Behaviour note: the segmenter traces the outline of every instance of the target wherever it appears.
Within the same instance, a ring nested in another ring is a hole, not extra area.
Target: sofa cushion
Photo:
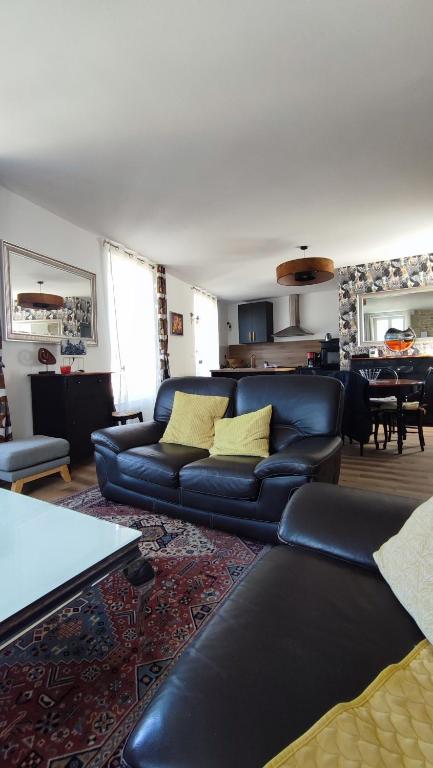
[[[163,381],[158,391],[154,411],[154,420],[163,423],[168,423],[171,415],[175,393],[177,390],[186,393],[200,395],[215,395],[229,398],[229,404],[225,416],[233,416],[233,399],[237,384],[235,380],[223,377],[202,377],[193,376],[187,377],[171,378]]]
[[[210,455],[220,455],[231,456],[235,455],[265,457],[269,457],[269,443],[270,421],[273,407],[269,405],[259,410],[231,418],[221,419],[215,422],[215,439],[210,451]]]
[[[229,397],[209,395],[198,395],[176,391],[174,396],[173,409],[169,422],[163,435],[160,439],[160,443],[172,443],[205,449],[210,449],[214,441],[215,427],[215,420],[223,418],[229,403]]]
[[[272,403],[271,438],[271,452],[278,451],[290,445],[301,437],[314,436],[334,436],[340,434],[344,391],[341,383],[333,379],[292,375],[255,375],[241,379],[238,383],[235,400],[236,416],[260,409]]]
[[[399,531],[381,546],[379,550],[374,552],[373,556],[383,577],[388,583],[399,601],[414,619],[430,643],[433,643],[433,496],[415,509]]]
[[[210,456],[183,467],[180,473],[180,485],[182,489],[204,494],[236,499],[257,499],[260,483],[254,475],[254,469],[259,459],[255,457],[237,456]]]
[[[133,448],[118,455],[118,465],[121,472],[131,477],[164,486],[179,487],[179,471],[185,465],[208,456],[208,451],[201,449],[172,444],[158,444]]]
[[[35,435],[28,438],[10,441],[2,443],[0,449],[0,470],[7,471],[13,471],[22,469],[27,467],[31,467],[63,457],[67,457],[69,453],[69,442],[63,438],[51,437],[40,435]]]

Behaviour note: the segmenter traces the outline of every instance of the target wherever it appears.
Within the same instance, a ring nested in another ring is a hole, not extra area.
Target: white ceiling
[[[121,242],[168,266],[170,272],[228,299],[275,296],[289,291],[275,287],[275,264],[298,255],[294,246],[309,243],[312,255],[332,257],[338,265],[433,251],[433,0],[121,0],[0,0],[2,33],[0,53],[0,183],[78,225]]]

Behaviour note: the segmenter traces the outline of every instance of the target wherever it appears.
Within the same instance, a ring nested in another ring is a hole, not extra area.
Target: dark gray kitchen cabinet
[[[263,301],[240,304],[238,306],[239,344],[273,342],[273,306],[272,302]]]

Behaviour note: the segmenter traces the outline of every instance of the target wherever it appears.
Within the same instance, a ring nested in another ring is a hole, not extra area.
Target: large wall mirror
[[[96,275],[91,272],[75,267],[9,243],[4,242],[2,248],[5,331],[5,339],[38,342],[58,342],[65,338],[83,339],[89,344],[97,344],[96,301]]]
[[[419,340],[433,340],[433,288],[414,288],[392,291],[380,291],[373,293],[358,295],[358,326],[361,344],[366,343],[383,343],[386,331],[390,328],[404,329],[411,327]]]

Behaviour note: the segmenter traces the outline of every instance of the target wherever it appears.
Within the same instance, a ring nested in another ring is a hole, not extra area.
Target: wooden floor
[[[62,480],[59,474],[49,476],[42,479],[26,484],[22,493],[47,501],[52,502],[86,489],[97,484],[95,464],[93,460],[77,465],[71,467],[71,472],[72,482],[66,483]],[[1,487],[9,488],[9,485],[1,484]]]
[[[417,436],[408,435],[402,455],[398,455],[395,440],[385,450],[376,451],[373,444],[365,445],[363,458],[359,454],[359,446],[346,444],[343,449],[342,466],[340,480],[341,485],[370,490],[376,490],[391,494],[399,494],[424,499],[433,496],[433,427],[425,428],[426,448],[424,454],[420,451]],[[25,493],[47,501],[54,501],[97,484],[94,461],[88,462],[71,468],[72,482],[66,485],[59,476],[48,477],[25,486]]]
[[[359,444],[344,445],[340,481],[341,485],[364,489],[425,499],[433,495],[433,427],[425,427],[424,431],[426,443],[425,451],[421,452],[418,440],[418,436],[412,433],[407,435],[402,455],[397,454],[396,438],[389,444],[386,450],[375,450],[373,442],[364,447],[364,457],[359,456]]]

